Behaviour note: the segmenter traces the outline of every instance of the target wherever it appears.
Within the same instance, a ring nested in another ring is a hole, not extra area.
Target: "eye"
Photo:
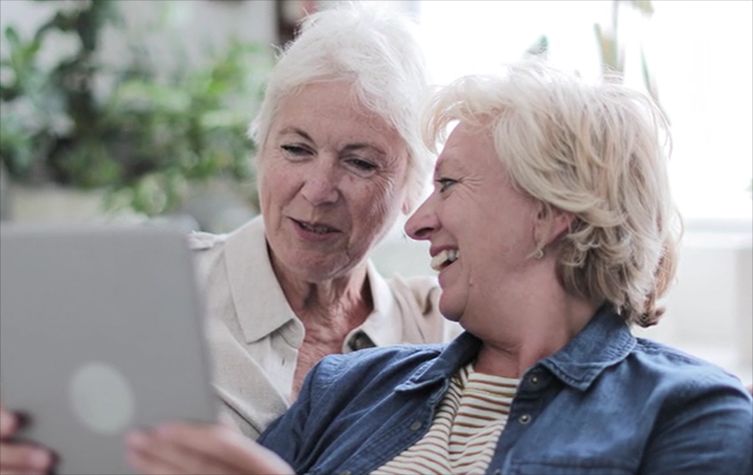
[[[435,180],[438,186],[440,193],[445,191],[448,189],[457,182],[456,180],[444,177],[442,177]]]
[[[376,165],[368,161],[362,159],[355,158],[347,160],[347,162],[356,168],[366,172],[371,171],[376,169]]]
[[[279,147],[286,153],[286,154],[295,158],[303,158],[312,154],[313,152],[307,147],[301,145],[295,144],[284,144]]]

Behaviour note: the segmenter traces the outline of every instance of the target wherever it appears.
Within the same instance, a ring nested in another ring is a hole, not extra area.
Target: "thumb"
[[[17,429],[18,424],[18,420],[16,416],[12,413],[7,411],[0,405],[0,441],[10,437],[14,434]]]

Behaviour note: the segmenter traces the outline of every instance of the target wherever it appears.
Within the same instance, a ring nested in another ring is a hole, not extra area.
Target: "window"
[[[753,127],[752,2],[688,1],[682,2],[652,2],[654,13],[646,18],[628,2],[620,3],[618,32],[621,43],[625,45],[625,81],[629,86],[644,90],[640,64],[640,49],[644,48],[650,69],[656,81],[660,101],[671,120],[674,146],[670,169],[674,197],[685,220],[730,220],[750,222],[753,211],[751,192],[753,157],[751,134]],[[434,81],[442,85],[463,74],[490,72],[504,63],[516,61],[544,34],[548,40],[550,61],[558,67],[578,72],[585,77],[596,78],[600,73],[599,55],[594,32],[594,23],[611,26],[613,2],[604,1],[499,1],[423,1],[420,6],[420,37]]]

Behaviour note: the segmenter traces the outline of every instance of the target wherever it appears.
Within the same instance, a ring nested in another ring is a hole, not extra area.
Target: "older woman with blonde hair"
[[[666,120],[649,99],[618,84],[591,85],[537,63],[512,66],[505,77],[469,77],[441,91],[433,101],[426,129],[426,142],[431,144],[451,125],[455,125],[435,166],[434,191],[405,226],[412,238],[431,241],[432,266],[439,272],[441,313],[467,330],[449,345],[393,347],[324,358],[309,374],[297,402],[254,443],[239,440],[220,427],[168,425],[146,433],[134,433],[129,441],[132,464],[146,473],[403,473],[586,474],[751,473],[753,404],[738,379],[711,365],[667,346],[631,335],[631,326],[657,324],[662,313],[656,304],[673,279],[678,218],[671,202],[666,169]]]

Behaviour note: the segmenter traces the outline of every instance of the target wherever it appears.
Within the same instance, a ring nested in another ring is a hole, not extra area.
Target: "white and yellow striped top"
[[[492,459],[497,441],[506,423],[512,401],[520,380],[474,372],[472,363],[458,371],[451,381],[448,391],[438,409],[430,429],[421,440],[372,473],[373,475],[418,474],[484,473]]]

